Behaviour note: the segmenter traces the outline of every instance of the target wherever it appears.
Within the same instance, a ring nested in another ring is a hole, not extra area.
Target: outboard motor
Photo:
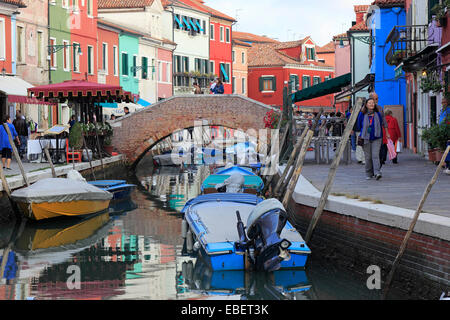
[[[253,247],[253,256],[252,261],[256,270],[269,272],[278,270],[281,266],[281,262],[290,259],[290,255],[287,249],[292,245],[287,239],[281,239],[280,235],[287,221],[287,215],[283,206],[277,199],[267,199],[256,206],[251,213],[247,222],[247,234],[248,240],[245,238],[245,246],[241,238],[241,245],[248,247]],[[240,239],[242,231],[240,231]]]

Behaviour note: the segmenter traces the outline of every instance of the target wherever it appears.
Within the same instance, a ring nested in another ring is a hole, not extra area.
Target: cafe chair
[[[71,161],[82,162],[82,151],[79,150],[69,151],[69,142],[67,138],[66,141],[66,158],[68,165]]]

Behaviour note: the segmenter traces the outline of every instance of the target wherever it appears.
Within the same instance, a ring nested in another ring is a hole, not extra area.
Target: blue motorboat
[[[240,270],[251,269],[261,271],[275,271],[279,269],[304,267],[306,263],[310,250],[301,236],[289,222],[285,210],[280,202],[274,198],[266,200],[253,194],[237,193],[214,193],[199,196],[188,201],[182,210],[184,216],[182,228],[182,233],[185,240],[187,253],[198,254],[208,262],[214,271],[225,270]]]
[[[127,184],[125,180],[99,180],[95,181],[89,181],[88,183],[97,187],[103,190],[105,190],[112,193],[113,195],[113,199],[122,199],[128,197],[129,197],[132,191],[136,186],[137,185],[131,184]]]

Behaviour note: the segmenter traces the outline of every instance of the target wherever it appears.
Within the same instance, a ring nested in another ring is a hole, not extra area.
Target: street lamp
[[[80,44],[77,44],[75,43],[71,45],[67,44],[59,45],[48,45],[48,54],[50,55],[68,47],[78,47],[78,49],[77,53],[82,56],[82,52]]]

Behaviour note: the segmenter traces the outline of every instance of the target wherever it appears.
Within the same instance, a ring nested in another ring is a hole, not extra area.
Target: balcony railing
[[[416,55],[428,46],[439,42],[441,40],[436,37],[437,35],[436,28],[425,25],[412,25],[408,26],[395,26],[391,31],[387,38],[386,43],[390,42],[391,46],[386,56],[386,60],[387,64],[397,66],[407,59]]]

